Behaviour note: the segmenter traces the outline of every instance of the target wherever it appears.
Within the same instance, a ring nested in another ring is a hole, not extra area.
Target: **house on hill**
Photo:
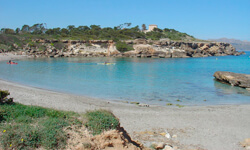
[[[155,29],[153,28],[158,28],[158,26],[154,24],[151,24],[151,26],[150,24],[147,32],[153,31]]]
[[[154,30],[154,28],[158,28],[158,26],[154,24],[150,24],[152,25],[149,25],[148,30],[144,30],[143,32],[148,33],[146,32],[150,32]]]

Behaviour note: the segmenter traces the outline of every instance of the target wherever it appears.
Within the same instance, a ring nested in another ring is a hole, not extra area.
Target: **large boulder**
[[[233,86],[238,86],[240,87],[249,89],[250,87],[250,74],[242,74],[230,72],[218,71],[214,73],[214,77],[219,81],[224,83],[228,83],[232,85]]]

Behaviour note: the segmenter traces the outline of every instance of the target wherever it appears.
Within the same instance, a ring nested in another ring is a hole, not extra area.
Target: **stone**
[[[171,136],[167,131],[165,137],[169,139],[171,138]]]
[[[187,56],[186,52],[174,51],[172,54],[172,58],[186,58],[190,56]]]
[[[172,53],[168,52],[165,54],[165,58],[171,58],[172,57]]]
[[[166,54],[159,54],[159,58],[165,58],[166,56]]]
[[[250,88],[250,75],[248,74],[242,74],[230,72],[218,71],[216,72],[215,72],[213,76],[219,81],[223,83],[227,83],[232,85],[233,86],[238,86],[244,88]]]
[[[172,147],[168,145],[166,145],[163,150],[174,150],[173,147]]]
[[[196,53],[191,56],[193,57],[203,57],[204,55],[200,53]]]
[[[60,57],[60,55],[54,55],[54,58]]]
[[[246,148],[249,147],[250,147],[250,138],[245,139],[243,142],[240,142],[241,146]]]
[[[18,47],[18,45],[14,43],[13,46],[16,50]]]
[[[55,55],[59,55],[59,57],[69,57],[73,56],[92,57],[106,57],[110,56],[115,57],[136,57],[159,58],[176,58],[199,57],[217,56],[234,55],[236,56],[244,54],[244,52],[237,52],[234,47],[230,44],[226,43],[204,42],[194,42],[176,41],[172,41],[168,39],[163,39],[156,41],[144,39],[124,40],[124,42],[128,44],[133,45],[134,50],[127,52],[119,52],[116,48],[114,40],[91,40],[87,41],[83,40],[52,40],[44,39],[46,40],[37,39],[32,42],[38,42],[47,48],[46,50],[38,54],[38,47],[31,47],[27,44],[21,47],[13,44],[14,49],[26,50],[28,55],[40,55],[41,57]],[[66,46],[59,50],[50,44],[52,43],[57,43],[59,42],[64,43]],[[101,52],[106,54],[95,55]],[[85,46],[88,42],[91,46]]]
[[[158,143],[156,147],[156,149],[163,149],[164,148],[166,144],[162,142],[160,143]]]
[[[149,105],[147,104],[139,104],[140,107],[149,107]]]
[[[160,133],[159,134],[165,137],[166,133],[164,132]]]

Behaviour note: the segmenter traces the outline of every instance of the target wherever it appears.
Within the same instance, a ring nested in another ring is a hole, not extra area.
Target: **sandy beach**
[[[140,107],[136,105],[122,102],[104,100],[74,95],[26,86],[2,80],[0,80],[0,89],[5,90],[9,90],[15,102],[17,102],[28,105],[34,105],[63,110],[82,112],[95,109],[106,109],[112,111],[120,120],[121,126],[125,128],[133,139],[141,141],[146,144],[155,141],[170,142],[181,147],[200,149],[217,150],[235,150],[242,149],[239,143],[245,139],[250,137],[250,121],[249,117],[250,111],[250,105],[231,105],[209,106],[186,106],[181,108],[173,106],[160,106]],[[10,54],[6,55],[0,54],[0,61],[5,61],[11,59],[19,59],[26,58],[23,56],[18,56]],[[168,132],[171,136],[176,135],[170,139],[163,136],[156,136],[157,134],[163,132]]]
[[[6,61],[11,60],[13,61],[27,58],[29,57],[25,55],[15,55],[14,51],[13,53],[0,53],[0,61]]]

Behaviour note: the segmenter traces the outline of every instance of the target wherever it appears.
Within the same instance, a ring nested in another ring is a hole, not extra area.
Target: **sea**
[[[8,81],[33,87],[41,88],[60,92],[108,100],[128,102],[137,102],[155,105],[175,104],[196,106],[207,105],[250,104],[250,91],[239,87],[234,87],[228,84],[224,84],[219,82],[214,79],[213,74],[217,71],[226,71],[238,73],[250,74],[250,52],[247,50],[245,55],[237,56],[226,56],[198,58],[106,58],[78,58],[34,58],[16,61],[18,65],[9,65],[4,62],[0,62],[0,79]]]

